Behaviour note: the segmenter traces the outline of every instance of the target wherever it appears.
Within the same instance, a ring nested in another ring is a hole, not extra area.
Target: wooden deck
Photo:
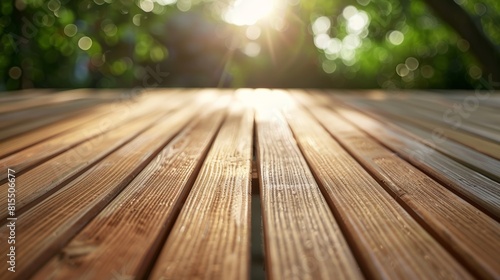
[[[0,209],[2,266],[0,279],[259,279],[264,274],[271,279],[500,279],[500,95],[492,92],[450,92],[443,94],[424,92],[278,90],[157,89],[137,94],[123,90],[83,90],[57,92],[39,91],[5,94],[0,97],[0,176],[2,205]],[[259,251],[264,252],[263,265],[259,268]],[[262,236],[263,246],[254,244]]]

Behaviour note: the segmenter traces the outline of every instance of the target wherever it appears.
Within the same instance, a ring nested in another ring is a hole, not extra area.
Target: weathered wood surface
[[[429,228],[430,232],[442,240],[443,245],[447,246],[465,262],[479,272],[484,277],[494,274],[500,274],[500,267],[495,259],[498,253],[490,244],[500,238],[500,228],[498,223],[483,213],[477,212],[476,208],[457,196],[435,181],[429,178],[422,172],[391,152],[330,110],[310,105],[310,109],[316,117],[343,147],[377,179],[389,192],[397,200]],[[482,239],[476,239],[477,228],[482,228]]]
[[[267,261],[267,275],[272,279],[331,279],[332,275],[339,279],[361,279],[361,273],[357,265],[337,222],[324,197],[295,141],[292,133],[280,109],[280,105],[286,106],[287,99],[270,97],[271,92],[262,92],[256,97],[260,104],[256,106],[257,144],[262,202],[264,237]]]
[[[250,221],[251,173],[253,122],[252,108],[241,106],[240,102],[235,102],[218,133],[176,222],[159,256],[151,275],[152,279],[195,279],[200,278],[223,279],[243,279],[249,275],[250,235]]]
[[[206,154],[223,118],[225,109],[219,107],[215,113],[202,115],[202,119],[196,119],[162,150],[158,155],[129,185],[122,193],[118,196],[57,255],[37,274],[35,278],[44,279],[68,279],[83,275],[87,275],[93,278],[111,279],[117,273],[137,278],[144,276],[161,247],[188,193]],[[109,258],[109,252],[113,252],[114,256]],[[78,262],[78,266],[73,265]]]
[[[125,90],[82,90],[67,91],[35,90],[0,95],[0,194],[2,198],[0,235],[2,262],[0,279],[244,279],[250,277],[250,232],[252,216],[250,212],[251,195],[258,196],[261,202],[266,276],[270,279],[500,279],[500,149],[499,94],[492,92],[426,92],[266,90],[168,89],[148,90],[138,95]],[[16,273],[8,271],[8,255],[9,217],[15,217]],[[16,171],[16,210],[10,214],[6,204],[9,193],[8,168]]]

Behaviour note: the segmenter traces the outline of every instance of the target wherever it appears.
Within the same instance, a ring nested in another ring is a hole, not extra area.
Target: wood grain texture
[[[59,93],[56,90],[52,89],[41,89],[37,88],[39,89],[26,89],[22,90],[8,91],[0,92],[0,99],[4,102],[1,104],[7,105],[6,103],[23,101],[34,98],[49,94],[55,94]]]
[[[114,152],[60,190],[18,217],[21,222],[18,225],[16,238],[19,243],[24,245],[18,247],[16,254],[18,258],[24,260],[16,266],[18,270],[16,277],[20,279],[25,279],[48,260],[108,204],[150,161],[161,149],[171,139],[185,126],[201,107],[201,103],[195,103],[188,107],[173,113],[162,119],[159,123],[147,130],[132,141]],[[7,279],[12,276],[9,271],[3,269],[0,273],[0,279]],[[5,239],[8,233],[8,228],[3,226],[0,230],[0,238]],[[1,254],[7,254],[5,246],[0,249]]]
[[[385,101],[398,101],[410,106],[409,110],[416,112],[421,110],[432,115],[427,117],[437,118],[446,124],[454,126],[464,124],[471,128],[479,129],[487,131],[500,132],[500,122],[496,121],[490,117],[498,113],[485,105],[489,102],[489,97],[483,93],[476,91],[469,91],[468,95],[464,95],[459,99],[452,99],[450,94],[439,94],[418,90],[389,92],[381,90],[377,90],[361,91],[357,90],[351,91],[349,95],[342,95],[342,97],[352,100],[365,100],[382,102]]]
[[[500,181],[500,161],[487,155],[481,153],[461,144],[446,138],[441,138],[430,132],[408,124],[406,123],[395,120],[390,121],[384,118],[383,118],[388,123],[392,123],[400,127],[417,140],[438,151],[458,162],[496,181]]]
[[[80,112],[91,112],[90,108],[95,108],[102,104],[110,103],[114,101],[120,100],[119,90],[99,90],[77,89],[51,94],[36,96],[26,99],[21,102],[4,102],[5,98],[0,98],[0,128],[2,132],[0,135],[0,140],[4,140],[28,132],[32,130],[75,115]]]
[[[51,104],[55,104],[84,98],[81,93],[79,94],[74,92],[62,91],[50,93],[46,90],[37,90],[30,93],[28,92],[23,93],[19,92],[13,92],[10,95],[0,96],[0,115],[11,112],[23,110],[32,108],[41,107]]]
[[[252,110],[233,103],[231,110],[207,156],[195,183],[158,259],[151,274],[151,279],[245,279],[249,276],[250,256],[250,215],[253,114]]]
[[[492,216],[498,221],[500,220],[500,184],[481,174],[461,164],[433,149],[407,136],[405,132],[389,124],[375,120],[378,116],[364,112],[364,114],[346,108],[339,109],[336,111],[357,126],[365,132],[379,141],[384,145],[388,147],[406,160],[419,168],[446,186],[470,201]],[[338,101],[335,106],[342,103]],[[369,114],[369,118],[365,114]]]
[[[38,129],[35,129],[25,132],[21,135],[0,141],[0,159],[47,139],[62,133],[81,130],[81,126],[93,120],[97,120],[101,118],[101,122],[103,123],[114,115],[118,115],[127,116],[130,112],[137,102],[141,102],[156,96],[155,92],[151,93],[147,92],[140,96],[135,98],[127,97],[125,90],[119,91],[126,96],[122,98],[118,98],[113,103],[100,105],[87,109],[73,117],[68,117],[62,121],[59,116],[48,118],[44,117],[35,121],[40,123],[31,124]],[[96,95],[110,96],[115,96],[119,93],[112,90],[105,90],[103,91],[95,91]],[[177,90],[171,90],[165,93],[173,97],[177,92]],[[112,99],[112,97],[102,98],[107,100]],[[1,131],[4,135],[8,133],[7,131]],[[53,123],[54,120],[58,122]]]
[[[68,104],[65,106],[59,105],[55,108],[36,108],[36,110],[28,110],[14,113],[4,116],[0,116],[1,122],[5,122],[8,126],[3,128],[0,136],[0,140],[8,139],[28,132],[32,130],[49,124],[62,119],[63,116],[70,117],[89,110],[103,103],[96,100],[80,100],[72,104]],[[19,116],[13,116],[18,114],[22,114]]]
[[[423,100],[417,111],[413,101],[406,98],[398,98],[396,99],[372,101],[368,101],[374,105],[382,103],[386,106],[397,108],[398,111],[401,110],[405,111],[405,115],[425,120],[430,123],[434,123],[448,127],[466,133],[477,136],[496,143],[500,143],[500,136],[498,135],[498,131],[477,124],[470,121],[471,116],[478,115],[480,113],[485,117],[488,115],[484,112],[479,112],[480,109],[479,104],[475,110],[474,110],[457,113],[451,110],[438,111],[432,110],[432,106],[425,106]]]
[[[383,104],[395,107],[397,107],[404,110],[406,116],[412,117],[419,118],[431,123],[435,123],[449,127],[453,128],[452,129],[460,131],[480,137],[496,143],[500,143],[500,139],[498,133],[485,129],[480,126],[473,125],[469,123],[465,117],[464,118],[465,121],[455,122],[451,121],[449,116],[445,115],[441,112],[437,113],[435,111],[427,109],[430,107],[423,107],[418,110],[414,110],[414,106],[413,103],[409,103],[406,99],[397,99],[393,100],[389,100]],[[472,114],[475,112],[473,111],[466,113]]]
[[[386,189],[410,212],[429,228],[432,233],[477,274],[483,279],[494,279],[500,277],[500,266],[498,266],[498,251],[500,247],[500,224],[479,211],[473,206],[466,202],[390,151],[382,146],[365,134],[333,112],[324,108],[313,106],[307,106],[310,111],[330,133],[352,155],[380,182],[385,185]],[[481,238],[477,238],[478,228],[481,232]]]
[[[438,133],[442,136],[467,146],[480,152],[500,160],[500,145],[496,141],[492,141],[463,131],[456,130],[451,126],[429,121],[418,117],[418,114],[411,113],[411,111],[398,108],[393,106],[389,106],[383,103],[379,103],[376,105],[371,105],[373,110],[375,110],[378,115],[386,116],[390,119],[395,118],[422,128],[431,132]]]
[[[170,229],[194,180],[206,154],[223,118],[225,109],[220,109],[214,113],[207,112],[193,122],[169,143],[131,183],[56,256],[51,259],[32,279],[112,279],[118,275],[135,279],[143,278],[148,269],[152,264],[163,243],[166,234]]]
[[[125,125],[107,131],[97,137],[94,137],[72,148],[49,160],[38,165],[17,177],[16,182],[22,187],[17,190],[16,212],[20,214],[40,200],[52,193],[69,181],[73,179],[112,152],[135,137],[141,132],[150,127],[156,121],[165,115],[167,112],[158,111],[157,113],[150,114],[130,121]],[[0,186],[0,195],[7,196],[8,192],[7,182]],[[7,208],[0,208],[0,220],[4,220],[7,216]]]
[[[25,121],[48,116],[58,114],[63,114],[76,109],[103,103],[102,100],[94,99],[79,99],[53,104],[46,104],[48,105],[32,108],[27,108],[22,110],[18,110],[7,113],[0,114],[0,122],[13,121]]]
[[[63,132],[77,130],[80,126],[103,117],[119,109],[120,106],[112,105],[102,105],[102,109],[101,107],[94,109],[88,111],[55,123],[46,126],[44,125],[52,120],[43,119],[39,121],[43,123],[39,128],[26,132],[21,135],[4,140],[0,144],[0,158],[4,158],[14,153],[57,135]]]
[[[148,98],[131,109],[126,106],[118,106],[118,110],[102,119],[94,119],[79,127],[77,133],[73,133],[69,131],[58,136],[47,140],[20,151],[0,160],[0,166],[12,168],[20,175],[24,170],[29,168],[76,146],[86,140],[94,137],[98,137],[110,129],[114,128],[121,125],[126,125],[131,120],[152,114],[156,114],[154,111],[155,108],[162,108],[166,110],[176,109],[176,105],[181,105],[177,103],[158,103],[158,98]],[[7,174],[3,172],[0,176],[0,181],[5,180]]]
[[[310,171],[307,164],[302,155],[285,120],[277,108],[273,108],[273,104],[279,104],[282,100],[273,100],[267,92],[256,96],[256,103],[266,103],[257,107],[256,115],[258,158],[260,177],[266,263],[266,273],[270,279],[331,279],[333,275],[337,279],[361,279],[362,275],[336,221]]]
[[[77,129],[82,125],[93,120],[103,117],[110,113],[111,106],[101,105],[101,106],[105,107],[104,110],[100,110],[101,108],[87,110],[73,117],[68,117],[62,120],[57,116],[49,118],[43,118],[39,121],[43,123],[42,127],[37,126],[37,128],[26,132],[19,136],[7,139],[0,142],[0,159],[5,157],[56,135],[62,132],[72,129]],[[48,123],[50,125],[43,126]],[[54,123],[53,121],[58,121]]]
[[[418,109],[417,111],[422,110],[425,116],[438,120],[454,127],[466,129],[465,130],[490,139],[497,142],[500,141],[498,133],[500,131],[499,127],[482,122],[482,118],[477,118],[480,117],[489,115],[479,100],[475,103],[470,103],[464,100],[462,104],[458,103],[455,103],[449,106],[441,106],[435,102],[424,101],[412,98],[414,96],[408,93],[408,97],[404,99],[404,103],[410,106],[413,110]],[[466,108],[464,104],[468,104]]]
[[[16,257],[16,274],[0,270],[0,279],[180,279],[245,279],[256,275],[250,273],[250,228],[261,224],[250,224],[251,183],[260,188],[263,219],[265,270],[269,279],[470,279],[500,279],[498,256],[500,249],[500,160],[473,146],[496,152],[500,137],[497,107],[500,97],[492,92],[453,91],[446,95],[423,91],[385,91],[381,90],[319,91],[252,89],[229,90],[213,89],[189,90],[180,89],[110,90],[79,89],[52,94],[35,90],[17,95],[11,94],[0,96],[0,131],[12,134],[0,142],[0,167],[16,169]],[[10,231],[5,225],[6,209],[0,208],[0,240],[5,240]],[[433,127],[450,129],[447,141],[435,142]],[[0,173],[0,197],[7,197],[6,171]],[[453,125],[455,110],[466,108],[457,127]],[[0,254],[7,254],[7,246],[1,246]]]
[[[458,91],[441,91],[442,94],[429,94],[423,95],[421,94],[415,95],[411,98],[417,99],[425,103],[429,103],[431,102],[450,109],[455,109],[455,113],[460,111],[461,117],[466,117],[472,121],[498,129],[500,129],[500,122],[497,120],[489,118],[488,115],[497,114],[498,110],[500,106],[496,105],[498,98],[498,92],[488,91],[465,91],[461,94],[454,94]],[[478,108],[472,109],[477,101],[478,103]]]
[[[316,177],[322,185],[330,204],[337,214],[350,238],[362,264],[370,278],[381,279],[465,279],[472,278],[470,274],[375,181],[369,173],[361,166],[308,114],[299,108],[291,106],[287,111],[287,119],[294,133],[296,140]]]

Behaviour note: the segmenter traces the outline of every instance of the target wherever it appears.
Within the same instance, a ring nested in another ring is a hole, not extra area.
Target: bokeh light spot
[[[404,35],[402,32],[395,30],[389,33],[388,39],[391,44],[396,45],[400,45],[404,40]]]
[[[161,5],[172,5],[178,2],[176,1],[178,0],[156,0],[154,1]]]
[[[191,0],[180,0],[178,1],[177,2],[177,8],[181,11],[186,12],[190,10],[192,6],[192,4]]]
[[[165,58],[165,54],[161,47],[154,47],[150,52],[150,57],[153,62],[157,62],[161,61]]]
[[[106,20],[104,20],[101,24],[101,28],[107,36],[111,36],[109,37],[116,35],[118,30],[117,26],[108,19]]]
[[[53,12],[58,10],[61,6],[61,5],[60,1],[56,0],[51,0],[47,3],[47,7]]]
[[[353,34],[348,34],[342,41],[342,45],[347,48],[350,49],[355,49],[361,46],[361,41],[358,36],[357,36]]]
[[[410,72],[406,65],[404,64],[398,64],[396,68],[396,71],[399,76],[403,77],[407,76]]]
[[[362,12],[357,13],[348,19],[348,31],[351,33],[360,33],[368,24],[368,16],[365,12],[361,11]]]
[[[316,47],[323,50],[326,49],[329,43],[330,39],[329,35],[325,34],[319,34],[314,37],[314,43]]]
[[[154,7],[154,3],[150,0],[141,0],[139,4],[139,7],[145,12],[150,12],[152,11]]]
[[[325,51],[328,53],[333,54],[339,53],[341,51],[342,47],[342,41],[337,38],[333,38],[329,40],[328,45]]]
[[[357,0],[357,1],[360,5],[365,6],[369,4],[370,2],[370,0]]]
[[[315,20],[312,26],[313,33],[316,35],[319,34],[327,34],[331,26],[331,22],[329,18],[325,16],[321,16]]]
[[[474,9],[477,15],[479,16],[483,16],[487,11],[487,7],[482,3],[477,3],[474,5]]]
[[[143,15],[139,14],[137,14],[133,16],[132,21],[134,25],[139,26],[141,25],[141,16]]]
[[[325,60],[327,61],[323,61],[322,66],[323,71],[326,73],[330,74],[336,71],[337,67],[336,63],[330,60]]]
[[[345,7],[342,13],[343,17],[347,20],[349,20],[352,16],[356,15],[358,11],[356,7],[350,5],[346,7]]]
[[[246,44],[243,50],[244,53],[248,56],[252,57],[256,57],[260,53],[261,49],[260,45],[258,43],[254,42],[250,42]]]
[[[419,63],[417,59],[413,57],[408,57],[405,61],[406,66],[409,70],[413,71],[417,69],[419,65]]]
[[[463,39],[459,39],[457,42],[457,46],[460,51],[465,52],[469,50],[470,46],[469,42],[468,41]]]
[[[428,65],[424,65],[421,69],[421,73],[424,78],[430,78],[434,76],[434,68],[432,66]]]
[[[246,37],[251,40],[255,40],[259,38],[261,34],[261,30],[258,26],[252,25],[250,26],[248,26],[246,30]]]
[[[117,60],[112,64],[111,69],[112,74],[116,75],[120,75],[124,73],[127,69],[127,65],[124,60]]]
[[[475,65],[474,65],[469,68],[469,74],[473,79],[477,79],[481,78],[482,74],[482,70],[478,67]]]
[[[92,41],[90,37],[85,36],[81,38],[80,38],[78,42],[78,45],[80,49],[84,50],[88,50],[90,49],[92,45]]]
[[[77,34],[78,29],[76,25],[72,24],[69,24],[64,27],[64,32],[68,37],[72,37]]]
[[[15,79],[17,79],[16,80],[20,78],[22,74],[22,71],[20,67],[16,66],[10,68],[8,73],[9,73],[10,78]]]
[[[350,62],[354,60],[355,56],[355,51],[351,49],[343,48],[341,51],[341,56],[344,62],[347,66],[351,66],[352,64],[351,65],[347,65],[346,62]]]

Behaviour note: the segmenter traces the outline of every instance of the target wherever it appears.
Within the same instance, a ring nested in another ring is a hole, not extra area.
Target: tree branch
[[[484,77],[491,77],[493,81],[500,81],[500,51],[484,33],[480,27],[476,25],[470,15],[460,6],[452,0],[424,0],[428,6],[432,8],[437,15],[449,25],[464,39],[468,41],[472,52],[482,65]]]

